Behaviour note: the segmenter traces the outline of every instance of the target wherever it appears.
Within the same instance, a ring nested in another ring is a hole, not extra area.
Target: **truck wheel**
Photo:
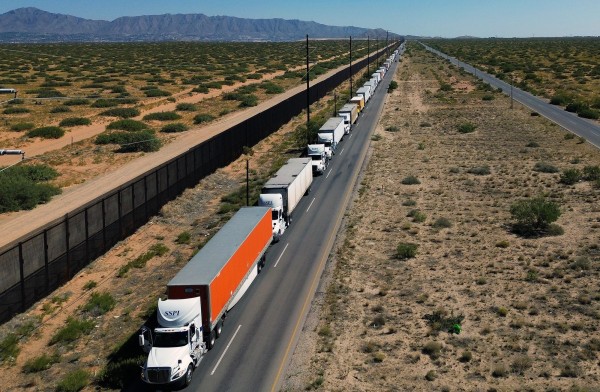
[[[216,340],[216,335],[214,330],[212,330],[207,341],[207,349],[210,350],[213,348]]]
[[[190,385],[192,379],[193,371],[193,367],[191,363],[188,367],[184,377],[184,386],[186,387]]]
[[[215,328],[215,332],[216,338],[219,338],[221,336],[222,330],[223,321],[222,320],[218,322]]]

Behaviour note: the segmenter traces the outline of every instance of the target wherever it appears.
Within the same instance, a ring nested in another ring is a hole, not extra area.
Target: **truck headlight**
[[[173,370],[173,374],[171,378],[172,380],[175,379],[176,379],[183,375],[184,371],[184,369],[179,366],[174,369]]]

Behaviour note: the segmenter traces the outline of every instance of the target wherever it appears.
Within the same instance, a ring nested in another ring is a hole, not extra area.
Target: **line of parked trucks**
[[[279,240],[292,221],[294,212],[302,197],[310,192],[314,174],[323,174],[339,143],[345,134],[349,134],[359,115],[381,81],[398,52],[398,50],[373,74],[371,80],[358,90],[356,96],[338,111],[338,116],[328,119],[318,132],[317,143],[307,145],[308,158],[290,158],[263,187],[256,207],[243,207],[225,224],[175,276],[167,285],[167,300],[158,299],[157,316],[158,327],[153,329],[143,326],[138,337],[140,345],[148,355],[141,371],[141,379],[149,385],[161,385],[179,383],[187,385],[191,382],[193,372],[206,352],[212,348],[220,335],[227,312],[239,301],[265,265],[265,254],[270,244]]]

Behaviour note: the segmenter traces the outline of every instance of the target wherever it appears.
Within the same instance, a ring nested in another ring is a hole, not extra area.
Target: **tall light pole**
[[[309,128],[310,118],[310,108],[309,85],[309,44],[308,33],[306,36],[306,99],[307,121],[306,125],[307,131],[307,144],[310,144],[310,132]]]
[[[368,54],[367,58],[368,62],[368,75],[370,75],[370,47],[369,36],[367,36],[368,50]]]
[[[353,83],[352,64],[352,38],[350,35],[350,53],[349,57],[350,63],[349,67],[350,73],[350,98],[352,98],[353,94]]]

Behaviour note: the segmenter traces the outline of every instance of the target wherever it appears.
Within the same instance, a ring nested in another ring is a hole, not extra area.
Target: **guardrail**
[[[7,321],[16,314],[23,311],[77,274],[81,269],[103,254],[118,242],[132,234],[158,212],[162,206],[179,195],[185,189],[196,185],[201,179],[232,162],[242,154],[244,145],[251,147],[277,130],[304,109],[306,104],[306,92],[302,91],[264,111],[255,115],[196,146],[172,160],[152,169],[127,183],[72,211],[59,220],[40,228],[0,251],[0,323]],[[310,87],[310,104],[320,99],[335,87],[351,76],[349,67]],[[352,65],[354,75],[367,64],[367,58]],[[374,58],[379,58],[386,50],[382,49]]]

